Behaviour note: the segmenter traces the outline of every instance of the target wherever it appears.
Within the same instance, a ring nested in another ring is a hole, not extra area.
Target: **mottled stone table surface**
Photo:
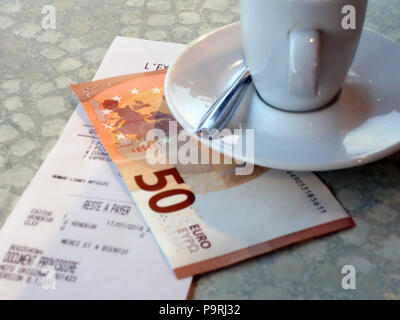
[[[33,1],[1,0],[0,6],[0,225],[2,225],[32,177],[52,147],[77,104],[77,100],[69,88],[70,83],[85,82],[91,80],[111,41],[118,35],[157,40],[187,43],[208,31],[240,19],[238,0],[37,0]],[[232,298],[268,299],[283,298],[308,299],[353,298],[400,299],[400,152],[378,162],[357,168],[317,174],[331,189],[341,203],[354,218],[357,224],[356,228],[297,245],[215,272],[193,279],[193,298],[201,299]],[[400,43],[400,0],[370,0],[367,16],[366,26]],[[341,267],[348,264],[355,265],[357,272],[357,290],[346,290],[341,289]],[[51,4],[56,7],[56,30],[42,30],[42,6]]]

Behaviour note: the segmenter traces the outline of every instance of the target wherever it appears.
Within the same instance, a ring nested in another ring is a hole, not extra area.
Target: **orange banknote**
[[[72,86],[109,155],[118,168],[129,191],[174,272],[179,279],[220,268],[294,243],[353,226],[354,222],[335,199],[328,189],[314,174],[276,170],[255,166],[250,174],[238,175],[234,169],[241,165],[211,150],[207,146],[189,137],[189,133],[181,139],[184,130],[174,119],[165,100],[163,87],[166,70],[115,77]],[[195,160],[206,154],[209,161],[180,161],[181,155],[196,149]]]

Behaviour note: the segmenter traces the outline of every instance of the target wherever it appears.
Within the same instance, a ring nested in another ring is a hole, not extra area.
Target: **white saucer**
[[[251,85],[237,113],[227,127],[232,128],[255,128],[254,164],[279,169],[313,171],[330,170],[352,167],[374,161],[400,150],[400,47],[390,40],[370,30],[364,30],[361,39],[358,51],[340,96],[332,105],[316,111],[305,113],[289,113],[272,108],[262,102]],[[210,104],[221,93],[238,70],[239,66],[243,59],[242,43],[239,23],[235,23],[212,32],[192,42],[168,70],[165,85],[165,96],[171,111],[179,123],[186,129],[192,129]],[[246,161],[251,159],[233,154],[230,149],[224,153]],[[220,145],[216,144],[211,146],[218,149]]]

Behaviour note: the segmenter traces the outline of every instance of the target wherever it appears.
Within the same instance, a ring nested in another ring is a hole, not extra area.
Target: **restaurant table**
[[[239,20],[239,0],[65,0],[1,1],[0,5],[0,226],[4,223],[20,196],[54,144],[78,102],[70,89],[70,84],[91,80],[112,40],[118,35],[155,40],[188,43],[208,31]],[[316,173],[332,191],[358,225],[353,229],[336,233],[296,245],[240,263],[228,268],[195,277],[190,297],[197,299],[400,299],[400,152],[374,163],[350,169]],[[365,26],[384,35],[400,43],[400,0],[370,0]],[[353,265],[357,271],[356,290],[344,290],[341,283],[344,276],[341,272],[343,265]],[[42,30],[42,6],[52,4],[56,10],[56,30]],[[52,108],[38,108],[43,103],[52,104]]]

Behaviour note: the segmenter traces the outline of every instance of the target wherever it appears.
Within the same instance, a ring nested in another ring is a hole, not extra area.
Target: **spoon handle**
[[[245,90],[252,81],[247,65],[245,66],[236,79],[211,105],[194,128],[194,132],[198,134],[209,134],[210,131],[214,129],[221,130],[225,127],[237,109],[240,104],[240,101],[244,94]]]

